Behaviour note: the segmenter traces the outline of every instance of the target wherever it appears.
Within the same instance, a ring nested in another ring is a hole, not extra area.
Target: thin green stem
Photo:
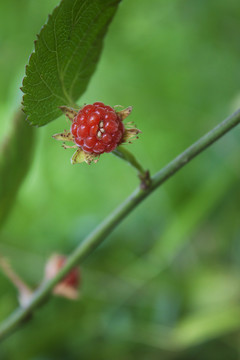
[[[9,335],[21,325],[24,321],[28,319],[35,309],[43,303],[49,296],[55,285],[69,272],[71,268],[80,263],[90,254],[94,251],[97,246],[103,242],[103,241],[131,211],[157,188],[200,153],[237,125],[240,123],[240,110],[229,117],[187,149],[152,177],[150,185],[144,189],[138,188],[109,216],[83,241],[78,246],[69,257],[67,262],[58,274],[52,279],[42,284],[34,293],[27,307],[18,309],[3,322],[0,328],[0,340]]]
[[[149,187],[151,181],[149,172],[148,170],[144,170],[141,164],[139,163],[134,155],[124,147],[123,146],[119,146],[112,152],[114,155],[120,158],[125,161],[136,170],[137,170],[138,176],[141,182],[140,187],[144,190]]]
[[[128,163],[130,165],[137,170],[137,172],[143,175],[144,175],[146,171],[145,171],[140,163],[139,163],[134,155],[124,147],[122,146],[118,146],[112,153],[116,156],[122,159]]]

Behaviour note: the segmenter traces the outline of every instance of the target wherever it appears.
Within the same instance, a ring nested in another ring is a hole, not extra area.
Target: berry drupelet
[[[95,154],[100,154],[113,151],[121,142],[125,129],[121,119],[113,108],[105,105],[101,102],[96,102],[92,105],[86,105],[79,111],[72,124],[71,128],[71,132],[74,138],[74,142],[83,149],[86,153]]]

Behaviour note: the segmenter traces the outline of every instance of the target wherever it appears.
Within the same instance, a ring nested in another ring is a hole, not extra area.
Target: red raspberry
[[[101,154],[105,152],[111,152],[121,143],[125,129],[123,124],[120,118],[113,108],[105,105],[101,102],[96,102],[92,105],[87,105],[80,110],[74,120],[71,128],[71,132],[74,138],[75,143],[85,151],[86,153]]]

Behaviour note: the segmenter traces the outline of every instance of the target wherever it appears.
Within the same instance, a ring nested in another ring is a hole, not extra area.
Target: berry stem
[[[157,188],[176,173],[198,155],[229,131],[240,123],[240,110],[238,110],[188,148],[168,164],[151,178],[151,183],[146,190],[138,188],[111,214],[82,242],[78,246],[68,258],[68,260],[55,277],[43,283],[34,293],[28,305],[24,308],[21,307],[14,312],[4,321],[0,327],[0,340],[8,336],[23,324],[25,320],[29,319],[34,310],[42,304],[48,297],[55,285],[65,277],[73,267],[83,262],[105,239],[135,208]]]
[[[139,163],[134,155],[124,147],[120,146],[118,146],[112,153],[116,156],[127,162],[130,165],[137,170],[138,176],[141,181],[141,187],[142,189],[146,189],[150,184],[150,178],[149,171],[144,170],[141,164]]]
[[[13,269],[5,258],[0,255],[0,267],[2,271],[5,275],[15,287],[18,290],[20,298],[26,298],[27,296],[29,299],[32,294],[32,290],[31,289],[21,278]]]

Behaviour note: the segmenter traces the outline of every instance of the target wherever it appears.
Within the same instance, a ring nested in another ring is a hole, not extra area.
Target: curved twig
[[[15,330],[27,319],[39,305],[41,305],[50,294],[55,285],[75,266],[80,263],[100,245],[103,241],[131,211],[157,188],[200,153],[203,151],[229,131],[240,123],[240,110],[238,110],[188,148],[152,177],[150,185],[144,189],[138,188],[111,214],[84,240],[79,245],[69,257],[67,262],[58,274],[52,279],[43,283],[33,294],[31,299],[25,308],[20,307],[3,322],[0,328],[0,340],[11,334]]]

